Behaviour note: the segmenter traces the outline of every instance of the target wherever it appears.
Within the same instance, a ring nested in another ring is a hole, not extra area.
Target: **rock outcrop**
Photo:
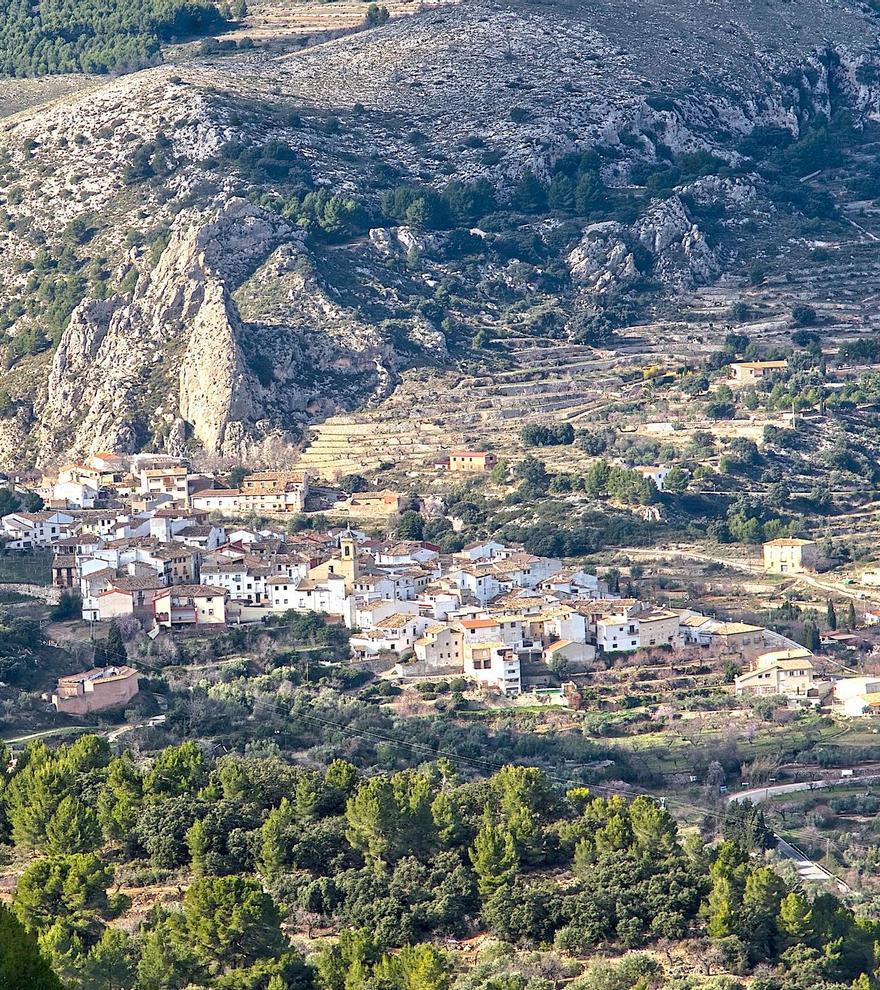
[[[376,378],[388,379],[377,372],[377,358],[389,356],[374,333],[325,297],[310,280],[294,275],[295,286],[288,289],[289,300],[309,314],[314,339],[299,352],[290,338],[299,332],[290,318],[276,327],[275,338],[289,354],[286,369],[280,354],[269,361],[274,370],[271,381],[261,382],[242,349],[250,331],[242,320],[234,296],[267,258],[273,259],[263,277],[276,281],[291,271],[301,238],[283,221],[242,200],[232,200],[209,219],[190,214],[180,216],[154,270],[141,275],[131,296],[116,295],[104,301],[84,300],[73,313],[54,356],[44,401],[37,409],[43,435],[40,446],[47,458],[61,449],[78,454],[94,448],[131,449],[158,435],[173,449],[193,445],[223,457],[247,460],[268,437],[295,440],[297,405],[305,418],[309,399],[296,403],[293,385],[302,375],[301,362],[308,361],[309,373],[337,362],[348,363],[366,339],[369,365]],[[320,324],[336,322],[338,336],[318,344]],[[278,407],[281,416],[266,416],[272,406]],[[337,411],[331,399],[324,413]],[[273,253],[280,243],[286,247],[282,254]]]

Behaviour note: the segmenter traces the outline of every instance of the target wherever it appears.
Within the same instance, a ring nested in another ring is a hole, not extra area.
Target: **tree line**
[[[699,834],[682,835],[670,812],[650,797],[604,796],[581,786],[565,789],[537,768],[508,765],[489,776],[464,779],[447,759],[403,771],[366,776],[341,758],[320,769],[290,764],[276,754],[228,754],[214,760],[192,741],[158,751],[151,760],[137,760],[129,750],[114,756],[106,740],[86,735],[53,751],[40,741],[29,746],[12,766],[4,753],[1,797],[3,840],[29,859],[19,877],[10,913],[0,911],[0,957],[12,941],[30,967],[40,954],[59,979],[89,990],[171,990],[188,986],[244,990],[448,990],[457,975],[455,961],[437,942],[485,929],[512,946],[548,949],[582,959],[598,953],[692,940],[695,948],[715,952],[733,972],[812,973],[810,986],[843,987],[876,972],[880,923],[856,915],[832,894],[809,897],[780,877],[762,858],[770,837],[760,810],[745,806],[728,813],[722,841],[712,844]],[[187,886],[178,911],[157,903],[133,933],[117,922],[131,905],[120,885],[165,881]],[[284,930],[311,932],[318,927],[340,933],[307,958],[293,948]],[[49,972],[32,986],[58,987]],[[761,984],[769,988],[800,986],[787,982]]]
[[[11,76],[29,76],[80,72],[101,73],[141,67],[156,57],[161,43],[215,31],[225,23],[217,6],[210,0],[36,0],[11,0],[0,7],[0,74]]]

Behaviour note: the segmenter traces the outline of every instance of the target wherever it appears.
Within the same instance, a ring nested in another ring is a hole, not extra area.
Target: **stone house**
[[[51,567],[52,581],[53,586],[64,589],[70,589],[78,586],[79,582],[77,567],[77,559],[75,555],[67,554],[56,554],[53,558]]]
[[[787,369],[787,360],[777,361],[758,361],[734,362],[729,365],[729,378],[733,383],[745,385],[754,384],[770,374]]]
[[[141,470],[139,475],[140,493],[147,496],[168,495],[176,502],[186,502],[189,494],[188,476],[189,472],[185,466],[176,465],[170,465],[166,467],[146,468]]]
[[[490,452],[482,451],[471,451],[459,450],[450,452],[449,459],[449,470],[453,473],[482,473],[492,470],[497,462],[496,455]]]
[[[779,574],[796,574],[815,570],[818,559],[818,551],[815,543],[809,540],[793,538],[779,538],[763,544],[763,552],[764,568],[768,573]]]
[[[179,585],[163,589],[153,600],[153,613],[156,624],[165,628],[173,628],[222,625],[226,623],[226,606],[228,594],[224,589],[203,585]]]
[[[136,695],[139,689],[137,671],[128,666],[96,668],[78,674],[60,678],[57,683],[56,691],[52,694],[52,703],[59,712],[75,715],[81,715],[123,705]]]

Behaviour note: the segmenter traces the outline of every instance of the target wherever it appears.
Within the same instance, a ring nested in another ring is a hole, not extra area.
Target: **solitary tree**
[[[116,665],[124,663],[127,658],[127,653],[120,628],[114,619],[110,624],[106,641],[103,652],[106,659],[106,663]]]
[[[829,629],[834,630],[837,628],[837,617],[833,602],[830,598],[827,602],[826,613],[826,622]]]

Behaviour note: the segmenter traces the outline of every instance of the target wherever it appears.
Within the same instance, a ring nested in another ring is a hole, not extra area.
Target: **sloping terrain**
[[[188,449],[259,462],[288,458],[302,440],[303,426],[386,399],[407,369],[431,369],[466,393],[474,376],[513,375],[507,385],[539,383],[525,415],[587,412],[596,399],[591,359],[580,350],[603,343],[613,329],[645,338],[644,326],[688,292],[744,270],[769,244],[767,273],[787,258],[790,245],[821,237],[871,242],[870,218],[848,226],[846,176],[873,169],[872,151],[857,150],[880,107],[876,17],[857,3],[714,3],[694,11],[678,3],[477,3],[432,9],[311,48],[188,56],[6,118],[1,136],[0,292],[4,372],[0,381],[0,462],[25,464],[106,447]],[[545,386],[553,365],[532,362],[526,337],[539,349],[573,343],[582,374]],[[479,437],[482,422],[468,394],[455,413],[464,429],[441,431],[436,440]],[[421,371],[403,394],[422,389],[436,419],[444,414],[431,374]],[[516,388],[499,391],[490,376],[485,401],[497,409],[517,405]],[[814,145],[829,171],[804,184]],[[420,416],[399,402],[378,418]],[[713,335],[713,320],[696,316],[697,331]],[[828,147],[850,147],[842,160],[831,161]],[[662,332],[655,343],[661,355],[670,343]],[[844,176],[839,190],[820,184]]]

